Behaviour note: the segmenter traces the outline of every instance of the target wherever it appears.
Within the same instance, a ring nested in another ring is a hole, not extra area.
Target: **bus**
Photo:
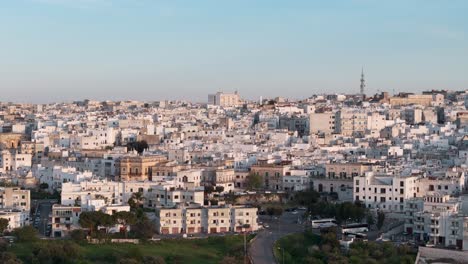
[[[329,218],[327,219],[323,219],[313,220],[311,221],[312,227],[313,228],[326,228],[333,227],[337,226],[336,221],[334,218]]]
[[[369,225],[367,224],[363,224],[356,223],[352,224],[342,225],[342,234],[351,234],[364,233],[369,231]]]
[[[346,233],[345,235],[350,238],[354,238],[355,241],[368,241],[367,234],[361,233]]]

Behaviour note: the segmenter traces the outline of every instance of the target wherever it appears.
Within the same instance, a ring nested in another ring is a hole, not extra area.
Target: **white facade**
[[[353,195],[355,201],[362,201],[368,208],[394,212],[404,212],[406,200],[413,197],[416,197],[416,183],[417,177],[411,176],[407,177],[394,175],[377,175],[373,172],[367,172],[362,176],[354,177],[354,182]]]

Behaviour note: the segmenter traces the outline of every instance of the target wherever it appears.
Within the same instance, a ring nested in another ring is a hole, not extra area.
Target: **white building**
[[[368,208],[394,212],[404,212],[406,200],[413,197],[416,197],[416,184],[417,176],[410,176],[388,175],[386,174],[380,175],[373,172],[366,172],[363,176],[354,177],[354,186],[353,195],[355,201],[362,201]]]
[[[156,214],[156,225],[159,233],[164,234],[207,233],[211,234],[218,233],[252,231],[258,230],[257,215],[257,208],[253,207],[235,206],[221,206],[203,207],[197,206],[194,207],[158,208]]]
[[[8,225],[7,230],[14,230],[12,229],[23,227],[30,224],[29,217],[29,211],[24,211],[12,209],[0,209],[0,218],[7,219],[8,221]]]
[[[430,192],[426,196],[411,199],[407,201],[405,219],[405,229],[407,233],[413,235],[417,241],[425,241],[430,244],[448,247],[455,247],[464,250],[468,250],[468,212],[462,208],[462,202],[460,198],[454,198],[442,193],[436,192]]]

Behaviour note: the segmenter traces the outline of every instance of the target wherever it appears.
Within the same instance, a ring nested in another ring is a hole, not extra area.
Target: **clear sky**
[[[100,100],[133,99],[151,100],[172,99],[189,99],[195,101],[206,101],[209,92],[238,90],[243,97],[250,98],[282,96],[292,98],[301,98],[324,92],[358,92],[361,66],[365,68],[368,94],[380,91],[419,91],[429,89],[444,89],[461,90],[468,89],[468,1],[464,0],[351,0],[345,1],[319,0],[48,0],[5,0],[0,2],[0,101],[31,102],[69,101],[87,98]]]

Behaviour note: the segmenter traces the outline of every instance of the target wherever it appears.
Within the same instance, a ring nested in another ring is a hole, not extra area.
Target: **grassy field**
[[[132,258],[137,259],[146,256],[158,256],[163,257],[168,264],[173,263],[188,263],[201,264],[220,263],[224,256],[233,256],[241,261],[243,254],[243,236],[239,235],[235,236],[213,237],[205,239],[185,239],[167,240],[155,242],[150,242],[137,245],[129,244],[102,244],[98,245],[88,244],[80,244],[79,247],[80,256],[76,263],[99,263],[103,264],[112,263],[116,263],[123,258]],[[18,243],[9,250],[16,254],[26,264],[30,258],[34,244],[30,243]],[[65,243],[62,241],[59,240],[46,243]],[[248,239],[254,238],[251,235]]]

